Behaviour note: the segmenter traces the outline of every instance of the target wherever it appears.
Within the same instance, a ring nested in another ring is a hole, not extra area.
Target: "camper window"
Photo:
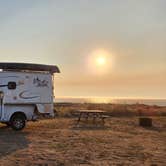
[[[8,82],[8,89],[14,90],[15,88],[16,90],[16,82]]]

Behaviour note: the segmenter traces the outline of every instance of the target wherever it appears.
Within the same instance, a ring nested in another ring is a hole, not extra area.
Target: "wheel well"
[[[14,113],[13,113],[10,119],[11,120],[14,116],[19,115],[24,116],[25,120],[28,118],[26,117],[25,113],[21,112],[16,112]]]
[[[36,104],[34,107],[34,114],[39,115],[40,113],[39,114],[39,110]]]
[[[34,108],[34,112],[38,112],[38,108],[35,104]]]

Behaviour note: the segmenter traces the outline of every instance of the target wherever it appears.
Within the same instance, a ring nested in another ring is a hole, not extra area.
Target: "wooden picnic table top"
[[[78,112],[83,113],[105,113],[105,111],[101,110],[78,110]]]

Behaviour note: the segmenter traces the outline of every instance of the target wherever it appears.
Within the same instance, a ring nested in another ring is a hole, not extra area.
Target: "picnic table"
[[[86,122],[88,122],[88,119],[92,118],[93,122],[92,120],[93,124],[96,124],[97,120],[97,119],[101,120],[103,125],[105,124],[105,119],[109,117],[105,115],[106,112],[102,110],[78,110],[79,115],[78,117],[77,124],[80,124],[78,123],[82,120],[80,119],[85,119]]]

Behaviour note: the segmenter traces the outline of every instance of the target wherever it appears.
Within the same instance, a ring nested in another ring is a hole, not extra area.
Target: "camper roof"
[[[58,67],[53,65],[46,65],[40,64],[24,63],[0,63],[0,69],[5,70],[20,71],[43,71],[53,73],[59,73],[60,71]]]

